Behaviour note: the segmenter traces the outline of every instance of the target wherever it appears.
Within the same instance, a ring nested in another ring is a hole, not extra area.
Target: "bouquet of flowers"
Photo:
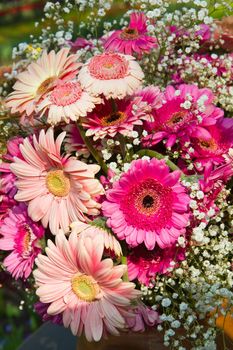
[[[42,20],[43,28],[39,38],[32,38],[30,44],[22,43],[13,50],[13,66],[2,69],[2,98],[1,122],[2,128],[0,176],[0,244],[3,268],[10,273],[13,279],[27,281],[29,292],[39,298],[34,307],[42,318],[70,328],[74,335],[85,335],[87,340],[96,342],[111,335],[148,331],[163,335],[164,345],[172,349],[182,350],[189,346],[193,349],[216,349],[216,336],[221,319],[227,320],[233,313],[233,271],[232,267],[233,237],[233,201],[231,192],[233,171],[233,24],[232,7],[225,1],[178,0],[176,4],[159,0],[134,0],[124,4],[113,1],[67,1],[46,3]]]

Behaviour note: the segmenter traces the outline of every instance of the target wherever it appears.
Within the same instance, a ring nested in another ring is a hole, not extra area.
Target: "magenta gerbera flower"
[[[75,158],[68,155],[61,155],[61,148],[62,142],[65,136],[65,132],[62,133],[54,140],[54,132],[51,127],[47,132],[43,130],[40,132],[38,140],[34,135],[32,144],[27,137],[20,149],[24,159],[15,157],[14,161],[11,165],[11,170],[17,177],[16,185],[18,189],[15,199],[21,202],[28,202],[28,213],[32,220],[37,221],[41,220],[44,227],[49,226],[52,233],[56,235],[61,227],[66,232],[71,222],[76,221],[86,221],[86,215],[98,215],[100,204],[97,203],[96,197],[103,193],[103,188],[99,181],[95,179],[95,175],[101,168],[97,165],[89,165]]]
[[[42,251],[38,241],[44,236],[44,228],[40,225],[35,223],[27,216],[27,206],[21,203],[11,209],[3,220],[0,225],[0,235],[2,236],[0,239],[0,250],[11,251],[11,253],[5,259],[3,263],[6,268],[12,275],[15,279],[22,278],[27,278],[31,274],[36,256]]]
[[[215,106],[213,103],[214,96],[210,89],[200,89],[195,85],[189,85],[183,84],[176,89],[172,86],[167,87],[164,93],[164,102],[162,106],[154,112],[154,120],[147,129],[150,133],[144,140],[144,144],[149,147],[159,142],[164,139],[166,139],[166,146],[171,147],[175,144],[176,140],[182,140],[186,141],[189,140],[189,136],[208,138],[209,134],[205,127],[207,126],[214,125],[223,115],[223,111]]]
[[[154,249],[156,243],[162,248],[171,246],[177,239],[180,235],[185,233],[189,218],[188,210],[189,198],[180,182],[180,171],[175,171],[170,173],[169,169],[164,160],[151,159],[150,161],[141,159],[132,162],[131,168],[121,176],[120,180],[114,183],[113,188],[106,192],[107,199],[103,202],[102,207],[104,215],[108,218],[107,223],[120,240],[125,240],[130,246],[134,247],[144,242],[148,250]]]
[[[14,174],[10,171],[10,165],[13,160],[13,157],[18,156],[16,157],[23,158],[19,149],[19,145],[23,142],[23,138],[19,137],[12,137],[7,143],[7,153],[2,156],[2,162],[0,165],[0,217],[5,215],[9,209],[16,205],[16,201],[14,199],[14,195],[16,194],[17,190],[15,183],[16,178]]]
[[[195,162],[199,164],[198,170],[201,170],[203,166],[210,164],[219,165],[225,162],[224,155],[227,155],[228,151],[233,145],[233,119],[229,118],[224,118],[218,122],[214,125],[206,128],[211,137],[205,138],[200,137],[192,138],[189,147],[186,149],[189,154],[191,159],[195,159]],[[188,152],[190,148],[194,152]]]
[[[139,282],[145,285],[150,285],[157,274],[165,274],[170,268],[175,266],[170,263],[175,261],[177,262],[184,260],[185,257],[184,250],[175,246],[170,247],[166,249],[162,249],[156,246],[154,250],[148,252],[148,251],[144,246],[140,245],[132,250],[132,251],[127,258],[128,268],[128,272],[129,280],[133,280],[138,279]]]
[[[140,12],[135,12],[130,15],[130,22],[127,28],[121,30],[117,30],[112,33],[107,39],[104,44],[104,49],[107,51],[118,52],[123,53],[129,55],[137,54],[141,57],[143,53],[149,53],[152,49],[157,47],[157,39],[148,35],[147,29],[147,25],[146,23],[147,19],[144,13]]]
[[[97,105],[93,112],[89,113],[87,117],[83,121],[83,127],[87,128],[86,135],[89,136],[93,136],[93,139],[96,140],[108,137],[112,138],[116,136],[117,133],[130,137],[133,130],[135,126],[143,124],[143,120],[146,119],[145,108],[141,104],[141,98],[137,97],[138,98],[130,99],[116,100],[115,103],[115,110],[114,110],[111,102],[107,100],[101,105]]]

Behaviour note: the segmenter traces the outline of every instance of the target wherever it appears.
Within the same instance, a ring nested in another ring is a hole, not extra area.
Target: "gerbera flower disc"
[[[65,132],[61,133],[55,141],[52,127],[45,133],[43,129],[39,135],[39,140],[34,136],[32,145],[27,137],[19,148],[24,158],[23,160],[16,157],[11,165],[11,170],[17,177],[16,185],[18,189],[15,199],[18,201],[28,202],[28,212],[30,217],[35,221],[41,220],[44,227],[49,226],[52,233],[57,234],[60,227],[66,232],[71,222],[76,221],[86,221],[86,215],[98,215],[100,205],[95,201],[96,196],[103,194],[103,190],[102,186],[98,180],[94,178],[100,167],[97,165],[88,165],[78,160],[74,157],[62,156],[60,152],[61,145],[65,136]]]
[[[149,53],[152,49],[157,47],[157,39],[148,35],[147,32],[147,27],[146,23],[147,19],[144,13],[140,12],[135,12],[130,15],[130,21],[129,26],[122,30],[118,30],[113,32],[110,36],[104,43],[104,47],[106,51],[117,52],[123,53],[128,55],[132,55],[135,53],[140,56],[144,53]]]
[[[135,289],[135,285],[130,282],[123,282],[122,277],[126,270],[126,265],[122,265],[114,266],[111,258],[103,259],[104,247],[104,240],[98,235],[95,237],[78,236],[76,232],[72,232],[67,240],[64,234],[58,234],[55,239],[56,245],[49,240],[46,250],[47,256],[39,255],[36,261],[38,268],[34,273],[37,287],[38,285],[37,293],[42,303],[51,303],[46,312],[50,315],[54,315],[63,314],[63,322],[65,327],[70,327],[74,335],[81,335],[83,330],[88,341],[99,341],[104,334],[111,334],[118,335],[120,330],[124,330],[126,323],[124,316],[127,315],[127,311],[130,307],[131,302],[140,296],[141,292]]]
[[[140,159],[132,162],[131,168],[121,176],[120,180],[114,183],[113,188],[107,191],[106,195],[107,199],[103,202],[102,207],[104,215],[108,218],[107,223],[120,240],[125,240],[130,246],[134,247],[144,242],[148,250],[154,249],[156,243],[162,248],[171,246],[177,239],[180,235],[185,233],[189,217],[188,211],[189,197],[186,193],[185,189],[179,181],[180,175],[180,171],[169,172],[169,168],[163,160],[152,159],[148,161]]]
[[[38,106],[37,110],[39,114],[47,114],[47,122],[54,125],[62,121],[69,122],[70,120],[75,121],[79,119],[79,117],[85,117],[87,113],[92,111],[95,106],[95,104],[100,102],[98,98],[90,95],[87,92],[83,91],[80,85],[77,81],[72,81],[68,82],[58,82],[57,86],[48,94]]]
[[[25,204],[20,203],[19,205],[13,207],[2,221],[0,225],[0,250],[11,251],[11,252],[4,260],[3,264],[15,279],[22,278],[27,278],[31,274],[36,256],[42,251],[38,241],[44,236],[44,228],[30,219],[27,214],[27,208]]]
[[[11,113],[18,113],[31,117],[35,111],[37,104],[56,84],[58,80],[66,81],[75,77],[81,64],[77,62],[78,55],[73,54],[69,56],[69,49],[63,48],[57,54],[53,51],[48,53],[44,51],[41,57],[35,62],[30,63],[26,70],[18,74],[16,83],[13,87],[15,91],[14,91],[8,96],[6,105],[11,108]]]
[[[127,95],[130,95],[141,86],[144,75],[139,65],[132,56],[114,53],[103,53],[105,54],[100,54],[93,57],[82,67],[79,73],[78,78],[83,89],[95,96],[104,95],[107,99],[112,98],[123,98]]]

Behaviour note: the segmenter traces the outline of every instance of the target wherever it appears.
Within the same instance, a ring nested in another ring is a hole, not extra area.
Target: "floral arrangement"
[[[29,292],[38,298],[34,308],[43,319],[69,327],[74,335],[85,335],[88,341],[98,341],[111,335],[119,336],[123,332],[160,332],[164,338],[164,345],[172,349],[184,350],[188,341],[193,350],[216,349],[217,321],[219,314],[226,319],[233,311],[232,229],[233,217],[232,183],[233,169],[233,26],[232,7],[226,2],[188,1],[180,0],[175,4],[159,0],[132,0],[130,8],[114,1],[81,1],[45,4],[44,29],[39,38],[32,38],[30,44],[23,43],[13,50],[13,66],[2,68],[1,146],[0,183],[0,247],[3,257],[2,266],[16,281],[27,281]],[[67,13],[79,15],[78,29],[67,17]],[[110,20],[112,11],[121,15]],[[54,32],[46,23],[53,20]],[[80,14],[87,16],[84,23]]]

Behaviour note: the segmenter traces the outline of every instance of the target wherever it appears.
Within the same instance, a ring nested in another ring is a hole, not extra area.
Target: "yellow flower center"
[[[36,92],[36,95],[39,96],[43,95],[45,93],[49,91],[47,90],[50,90],[54,82],[57,78],[58,77],[52,76],[54,77],[50,77],[43,81],[38,88]]]
[[[87,302],[91,302],[95,300],[100,291],[99,287],[97,283],[91,276],[85,275],[75,275],[73,278],[71,283],[73,292],[77,295],[78,298],[82,300]]]
[[[48,173],[46,179],[46,185],[50,193],[51,193],[56,196],[61,197],[67,196],[70,190],[70,181],[68,177],[66,176],[62,170],[53,170]]]

